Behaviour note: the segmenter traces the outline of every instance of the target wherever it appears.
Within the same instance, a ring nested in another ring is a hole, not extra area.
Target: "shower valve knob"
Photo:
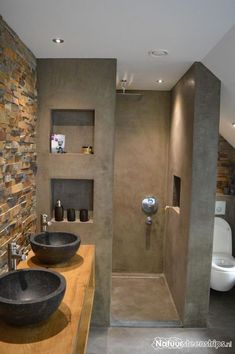
[[[158,209],[159,205],[159,203],[156,197],[152,196],[146,196],[142,201],[142,209],[145,213],[146,215],[150,216],[156,213]]]

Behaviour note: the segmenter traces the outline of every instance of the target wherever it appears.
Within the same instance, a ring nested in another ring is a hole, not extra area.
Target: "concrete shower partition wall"
[[[219,117],[220,89],[220,82],[202,63],[194,63],[193,65],[177,84],[174,88],[172,94],[172,110],[169,149],[168,205],[172,206],[173,192],[173,183],[174,175],[181,178],[180,208],[169,207],[166,212],[165,258],[164,271],[179,314],[185,327],[202,327],[206,325],[209,302],[210,278],[215,199]]]
[[[122,272],[162,273],[163,265],[164,208],[166,201],[168,147],[171,95],[170,91],[134,91],[142,96],[117,95],[115,140],[114,189],[114,226],[113,249],[113,271]],[[141,201],[147,195],[155,195],[161,203],[158,212],[153,217],[153,223],[151,227],[145,224],[146,216],[141,209]]]
[[[39,103],[37,137],[38,164],[39,166],[37,178],[37,215],[44,212],[51,215],[51,179],[57,179],[94,180],[93,205],[93,222],[88,223],[72,222],[56,222],[51,226],[51,230],[74,232],[80,235],[83,244],[96,244],[96,290],[93,317],[93,323],[99,325],[108,325],[110,312],[111,271],[112,249],[112,216],[113,168],[114,132],[114,121],[116,90],[116,60],[112,59],[39,59],[37,63],[38,73],[38,95]],[[95,123],[94,136],[94,155],[85,155],[74,152],[65,154],[50,154],[51,112],[54,110],[93,110]]]

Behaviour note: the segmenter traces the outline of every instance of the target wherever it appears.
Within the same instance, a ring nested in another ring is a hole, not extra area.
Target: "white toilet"
[[[232,234],[230,226],[225,220],[219,217],[215,217],[214,225],[213,242],[212,268],[211,273],[211,278],[210,287],[215,290],[220,291],[227,291],[231,289],[235,284],[235,258],[232,257]]]

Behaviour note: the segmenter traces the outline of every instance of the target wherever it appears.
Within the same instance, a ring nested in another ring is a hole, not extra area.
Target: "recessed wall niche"
[[[55,134],[65,135],[65,144],[64,151],[68,153],[83,153],[84,150],[82,148],[83,146],[92,147],[92,151],[94,151],[94,137],[95,115],[95,110],[75,110],[56,109],[51,111],[51,136]]]
[[[173,206],[178,207],[180,207],[180,202],[181,186],[181,178],[177,176],[174,175],[173,178]]]
[[[63,206],[65,211],[65,215],[64,219],[66,220],[66,209],[72,208],[76,210],[76,219],[79,220],[79,210],[84,209],[88,209],[90,222],[93,218],[93,205],[94,185],[94,181],[89,179],[52,179],[51,182],[52,199],[52,204],[51,208],[53,217],[54,217],[54,208],[57,200],[61,200]]]

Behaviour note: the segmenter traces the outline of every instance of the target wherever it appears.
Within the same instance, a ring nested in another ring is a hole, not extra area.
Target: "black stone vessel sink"
[[[47,319],[59,306],[64,296],[66,287],[66,281],[63,276],[56,272],[42,269],[22,269],[6,273],[0,277],[0,318],[9,324],[19,326],[35,324]]]
[[[74,256],[80,245],[81,241],[80,236],[73,234],[69,233],[57,232],[44,232],[39,234],[30,236],[31,247],[39,261],[45,264],[55,264],[64,262],[68,260]]]

